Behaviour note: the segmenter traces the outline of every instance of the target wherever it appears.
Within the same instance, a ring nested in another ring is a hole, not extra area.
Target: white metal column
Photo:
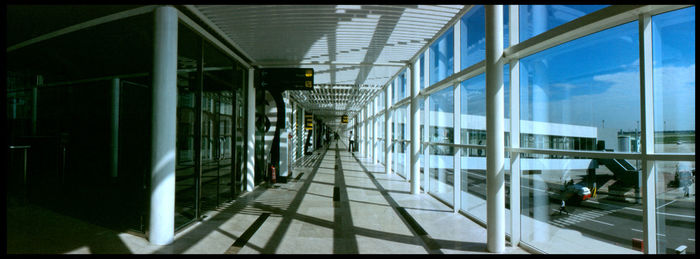
[[[424,155],[424,174],[423,178],[424,182],[424,192],[427,193],[430,191],[430,145],[425,145],[423,153]],[[424,142],[429,142],[430,140],[430,100],[429,96],[424,96],[424,127],[423,138]],[[427,89],[429,85],[429,78],[430,76],[429,71],[429,67],[430,51],[426,50],[424,53],[424,63],[422,64],[424,67],[424,79],[423,84]]]
[[[378,151],[377,138],[380,128],[379,130],[377,119],[378,115],[373,119],[373,123],[374,127],[373,126],[372,147],[373,151],[372,152],[372,163],[375,164],[378,162],[379,153]],[[379,114],[377,110],[378,104],[377,104],[379,99],[377,95],[377,98],[374,98],[373,103],[373,109],[377,115]]]
[[[370,159],[371,155],[371,145],[372,125],[370,120],[371,110],[371,101],[369,101],[365,107],[367,114],[365,117],[366,132],[366,136],[365,141],[366,139],[365,148],[365,157]]]
[[[511,227],[510,231],[511,235],[510,242],[512,247],[518,246],[520,239],[520,174],[520,161],[521,153],[511,153],[510,160],[511,175],[510,176],[510,193]],[[510,73],[510,121],[510,142],[511,148],[520,148],[520,113],[519,92],[520,88],[519,81],[519,59],[512,60],[509,65]],[[519,9],[518,5],[509,5],[509,46],[516,45],[519,41]]]
[[[277,169],[277,176],[286,178],[289,176],[290,164],[289,154],[291,150],[291,148],[289,136],[291,132],[290,130],[292,123],[292,121],[290,101],[288,96],[288,92],[283,94],[283,102],[287,104],[284,109],[284,111],[277,111],[280,112],[284,112],[285,116],[284,128],[280,129],[279,144],[279,167],[281,167]]]
[[[254,187],[255,161],[255,105],[255,90],[253,85],[254,73],[254,69],[249,67],[248,72],[247,99],[248,99],[247,116],[247,136],[246,145],[247,149],[246,178],[246,191],[253,191]]]
[[[453,209],[456,214],[461,209],[461,148],[455,147],[453,157]],[[459,83],[455,83],[453,90],[453,117],[454,115],[453,124],[453,144],[461,144],[461,96],[460,98],[461,88]],[[453,39],[454,43],[453,58],[453,71],[458,72],[460,69],[460,63],[461,59],[460,54],[461,50],[460,48],[461,18],[453,26]]]
[[[367,118],[367,111],[366,107],[362,109],[361,118],[361,136],[360,153],[362,157],[366,157],[366,146],[367,142],[368,142],[366,138],[367,134],[367,122],[366,124]]]
[[[642,183],[641,190],[643,206],[643,223],[644,253],[649,254],[657,254],[657,237],[656,218],[655,165],[654,161],[648,161],[648,155],[654,155],[654,117],[652,59],[652,29],[651,18],[649,14],[641,14],[638,21],[639,25],[640,77],[641,125],[642,143],[641,141],[642,163]]]
[[[151,146],[151,166],[150,213],[148,238],[150,243],[156,245],[167,245],[173,242],[174,238],[175,184],[176,125],[177,119],[176,115],[177,105],[177,57],[178,25],[177,10],[170,5],[156,8],[155,14],[153,70],[152,107],[151,119],[152,123]]]
[[[504,115],[503,67],[502,55],[503,51],[503,5],[486,5],[486,94],[487,110],[486,114],[487,130],[487,248],[490,252],[501,253],[505,250],[505,193],[504,170],[504,132],[503,119]]]
[[[418,94],[420,89],[419,84],[420,59],[419,59],[409,67],[411,79],[409,80],[410,84],[410,131],[409,129],[410,137],[410,145],[409,152],[411,188],[410,192],[415,195],[420,194],[420,161],[419,157],[420,147],[420,124],[419,101]]]
[[[385,107],[384,112],[385,112],[384,116],[385,120],[384,127],[384,137],[385,147],[384,151],[385,161],[385,172],[387,175],[391,174],[391,167],[392,163],[391,154],[391,138],[392,138],[390,130],[389,131],[391,120],[391,115],[390,110],[391,106],[391,92],[392,86],[390,83],[385,89]]]
[[[112,178],[118,178],[118,163],[119,129],[120,89],[120,78],[113,78],[111,86],[111,127],[111,147],[110,174]]]

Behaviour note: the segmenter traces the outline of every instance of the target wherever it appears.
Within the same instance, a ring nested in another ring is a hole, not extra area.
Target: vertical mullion
[[[510,157],[510,166],[511,170],[510,181],[510,198],[511,220],[511,227],[510,231],[511,235],[510,242],[512,247],[517,247],[521,238],[520,233],[520,174],[520,162],[521,154],[516,152],[511,152]],[[519,59],[515,59],[510,62],[509,68],[510,70],[510,114],[511,118],[510,123],[510,138],[511,148],[520,148],[520,103],[519,80],[520,76],[519,69]],[[519,43],[519,5],[509,5],[509,33],[509,46],[513,46]]]
[[[652,62],[652,27],[650,14],[640,14],[638,19],[640,40],[639,48],[640,62],[640,97],[641,119],[642,173],[642,185],[643,217],[643,222],[644,248],[644,253],[649,254],[654,254],[658,253],[657,248],[656,235],[657,237],[655,206],[656,201],[655,192],[655,174],[654,161],[648,160],[648,155],[654,154],[653,109],[653,85]]]
[[[391,83],[385,89],[385,94],[384,98],[385,102],[384,113],[384,142],[385,172],[387,175],[391,174],[391,161],[390,157],[391,139],[389,128],[390,118],[391,91]]]
[[[408,114],[410,118],[410,128],[409,132],[410,146],[409,151],[410,171],[409,171],[411,182],[411,194],[416,195],[420,193],[420,160],[419,156],[420,146],[420,125],[419,100],[418,94],[420,89],[419,84],[420,59],[417,59],[410,68],[410,113]]]
[[[423,151],[424,157],[424,178],[423,176],[424,184],[424,192],[427,193],[430,191],[430,148],[430,144],[426,144]],[[430,99],[428,95],[424,99],[424,127],[423,138],[424,142],[428,143],[430,141],[429,134],[430,125],[429,120],[430,116]]]
[[[427,194],[430,190],[430,144],[426,144],[424,148],[424,192]],[[430,100],[429,96],[424,96],[424,127],[423,142],[430,142],[429,134],[430,124],[429,118],[430,119]],[[423,80],[424,89],[429,87],[430,77],[430,65],[430,52],[429,48],[424,51],[424,63],[422,64],[424,67],[424,82]]]
[[[454,147],[453,162],[453,209],[456,214],[461,207],[461,186],[460,188],[461,180],[461,148]],[[460,100],[461,102],[460,93],[460,85],[457,81],[453,87],[453,144],[461,144],[461,125]],[[461,67],[460,63],[461,59],[461,43],[460,39],[461,29],[461,19],[458,19],[456,23],[453,26],[453,70],[455,73],[459,72]]]

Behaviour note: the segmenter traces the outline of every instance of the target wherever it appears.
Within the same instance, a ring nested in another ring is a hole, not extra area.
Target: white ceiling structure
[[[465,6],[460,5],[253,5],[196,5],[187,6],[223,34],[258,67],[301,67],[314,69],[314,91],[290,91],[290,95],[315,116],[325,117],[328,124],[339,123],[340,115],[346,114],[352,117],[418,53],[433,41],[435,37],[463,13]]]

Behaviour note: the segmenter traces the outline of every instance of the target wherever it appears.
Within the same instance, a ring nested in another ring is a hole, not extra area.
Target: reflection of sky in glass
[[[461,59],[460,61],[461,69],[464,69],[485,59],[485,8],[481,5],[472,7],[461,19],[460,38],[460,51]]]
[[[520,82],[521,86],[521,119],[590,126],[601,126],[602,120],[606,120],[606,127],[628,130],[636,128],[639,117],[639,55],[638,26],[636,21],[586,36],[534,54],[521,60]]]
[[[695,130],[695,123],[695,6],[671,12],[657,15],[652,17],[652,37],[654,92],[654,125],[655,131],[674,130]]]
[[[398,83],[397,92],[398,92],[397,96],[396,101],[398,101],[406,97],[406,70],[404,70],[398,77]]]
[[[421,54],[419,60],[420,67],[419,80],[419,84],[421,91],[424,87],[425,89],[424,76],[424,71],[425,67],[424,58],[424,54]]]
[[[460,97],[461,101],[460,108],[460,113],[463,114],[486,116],[486,99],[485,78],[485,74],[481,74],[471,78],[462,82],[460,89]],[[504,64],[504,75],[503,79],[504,85],[504,118],[510,118],[510,103],[509,68],[509,64]]]
[[[430,53],[429,71],[430,73],[429,77],[431,85],[453,74],[454,62],[453,60],[454,56],[454,29],[451,27],[432,44],[429,49]]]
[[[485,74],[481,74],[470,79],[466,80],[461,83],[460,97],[461,97],[460,113],[463,114],[479,115],[484,116],[486,115],[486,103],[485,80]]]
[[[520,42],[524,41],[541,33],[590,13],[606,7],[606,5],[522,5],[519,7],[520,15]]]
[[[452,113],[454,108],[453,103],[453,87],[451,86],[430,95],[430,111],[447,112]],[[432,120],[433,115],[430,119]]]

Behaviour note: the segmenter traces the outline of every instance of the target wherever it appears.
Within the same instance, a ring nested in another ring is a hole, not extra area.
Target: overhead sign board
[[[281,91],[290,90],[313,90],[314,70],[311,68],[264,68],[255,70],[255,74],[254,83],[256,88],[262,88]]]
[[[342,115],[341,120],[342,123],[348,123],[348,115]]]
[[[313,130],[313,115],[311,114],[306,113],[305,116],[305,129],[308,130]]]

